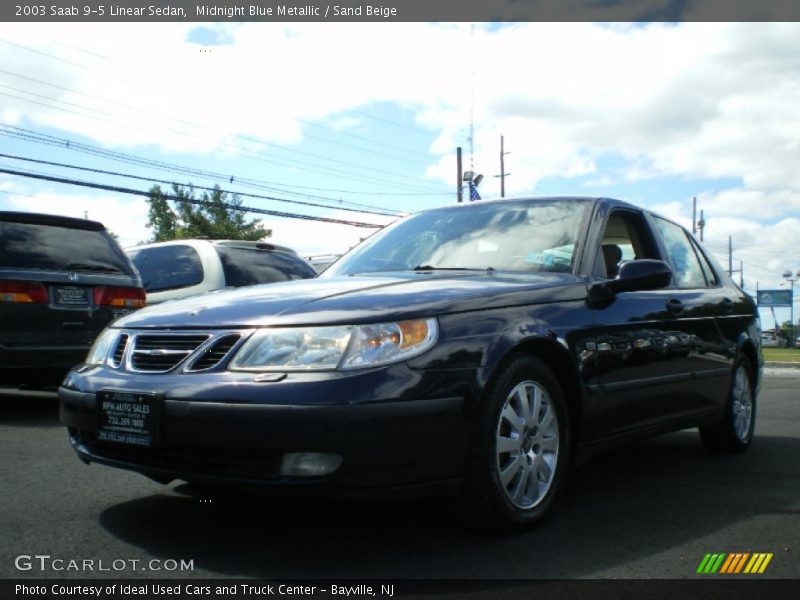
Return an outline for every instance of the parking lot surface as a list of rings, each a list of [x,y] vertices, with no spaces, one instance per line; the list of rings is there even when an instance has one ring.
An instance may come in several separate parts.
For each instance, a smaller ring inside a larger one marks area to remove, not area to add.
[[[68,445],[65,430],[57,420],[54,396],[5,391],[0,396],[0,572],[1,578],[104,577],[391,578],[487,578],[698,578],[696,570],[706,553],[773,553],[763,578],[800,578],[800,370],[767,376],[761,395],[755,443],[748,453],[734,456],[712,456],[703,449],[696,431],[679,432],[607,453],[574,471],[553,513],[540,528],[515,535],[488,535],[466,530],[452,518],[448,500],[367,502],[344,500],[280,500],[261,497],[208,498],[187,496],[180,483],[161,486],[137,474],[79,462]],[[40,570],[38,564],[23,572],[14,565],[19,555],[38,555],[67,560],[100,560],[108,567],[114,561],[127,561],[124,569],[99,572]],[[169,561],[192,560],[192,571],[153,571]]]

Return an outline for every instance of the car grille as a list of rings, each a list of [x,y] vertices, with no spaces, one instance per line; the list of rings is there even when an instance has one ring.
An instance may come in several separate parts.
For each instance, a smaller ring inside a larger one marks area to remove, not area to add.
[[[203,350],[198,358],[186,370],[191,372],[211,369],[219,364],[237,343],[241,337],[241,334],[230,334],[221,337]]]
[[[122,334],[117,341],[117,344],[112,356],[111,360],[112,366],[119,367],[122,363],[125,351],[129,337],[127,334]]]
[[[210,334],[175,334],[163,335],[137,334],[134,338],[130,358],[130,364],[133,370],[148,372],[165,372],[171,370],[177,366],[209,339]]]

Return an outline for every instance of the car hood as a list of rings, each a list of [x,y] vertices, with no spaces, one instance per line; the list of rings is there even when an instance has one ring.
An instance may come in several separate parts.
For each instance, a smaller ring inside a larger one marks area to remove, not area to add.
[[[438,316],[445,314],[514,306],[583,299],[586,295],[586,286],[583,278],[568,274],[552,273],[514,274],[482,272],[412,272],[369,274],[293,281],[253,286],[205,294],[186,299],[167,302],[135,312],[117,321],[114,326],[128,328],[220,328],[374,322]]]

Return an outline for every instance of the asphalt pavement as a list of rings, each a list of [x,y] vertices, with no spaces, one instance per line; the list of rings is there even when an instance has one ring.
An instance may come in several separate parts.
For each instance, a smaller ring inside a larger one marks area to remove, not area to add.
[[[764,552],[774,554],[763,578],[800,578],[800,370],[770,369],[762,389],[755,442],[749,452],[731,457],[707,454],[694,431],[674,433],[608,453],[571,472],[568,484],[548,520],[535,530],[513,535],[487,535],[465,530],[451,515],[448,500],[407,501],[279,500],[260,497],[210,499],[186,497],[180,484],[159,485],[139,475],[97,465],[83,466],[69,448],[64,428],[57,422],[55,398],[32,393],[2,393],[0,402],[0,578],[113,577],[381,578],[385,579],[448,578],[524,579],[547,578],[698,578],[696,570],[706,553]],[[23,556],[47,555],[64,569],[74,561],[92,560],[95,570],[41,570],[35,561],[27,571]],[[163,571],[175,565],[169,561],[193,561],[193,571]],[[101,562],[106,568],[121,566],[121,570],[96,571]]]

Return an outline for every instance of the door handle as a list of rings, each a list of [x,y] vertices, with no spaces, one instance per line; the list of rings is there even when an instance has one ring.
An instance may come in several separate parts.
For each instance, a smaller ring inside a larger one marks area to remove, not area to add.
[[[69,331],[76,331],[84,328],[85,324],[82,322],[71,321],[73,322],[63,322],[62,325],[63,328]]]
[[[666,307],[669,313],[675,315],[681,314],[684,310],[684,305],[682,301],[676,298],[672,298],[666,301]]]

